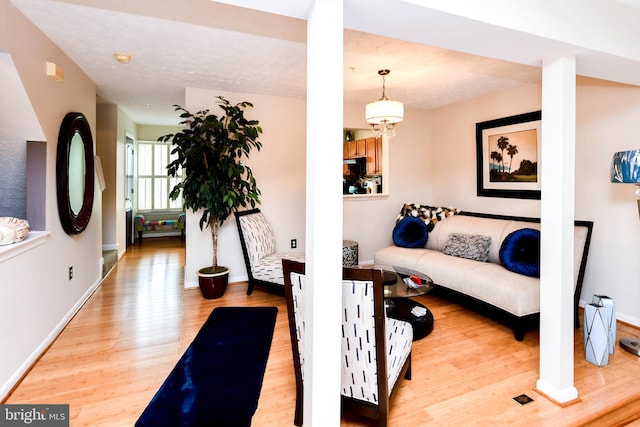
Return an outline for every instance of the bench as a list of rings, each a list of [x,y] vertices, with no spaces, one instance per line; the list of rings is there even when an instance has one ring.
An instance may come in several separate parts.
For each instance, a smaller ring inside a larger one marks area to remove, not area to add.
[[[184,239],[185,233],[186,213],[180,213],[172,218],[164,218],[159,217],[159,214],[153,214],[153,218],[145,219],[145,216],[141,214],[137,214],[134,219],[135,229],[138,235],[139,244],[142,244],[142,236],[144,232],[155,231],[169,231],[180,230],[181,238]],[[165,217],[169,215],[163,214]]]

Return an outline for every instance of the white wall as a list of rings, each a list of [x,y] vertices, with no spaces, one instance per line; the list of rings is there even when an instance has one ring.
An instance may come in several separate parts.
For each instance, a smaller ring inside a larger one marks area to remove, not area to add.
[[[260,208],[270,221],[276,235],[279,250],[290,250],[290,239],[298,239],[298,251],[303,251],[305,246],[305,165],[306,105],[303,99],[250,94],[232,93],[220,91],[188,88],[186,92],[186,108],[191,111],[208,108],[214,111],[219,108],[214,104],[218,95],[224,96],[232,103],[247,101],[252,102],[255,107],[247,110],[246,117],[258,120],[264,132],[259,139],[263,143],[261,151],[253,151],[246,165],[252,168],[258,187],[262,191]],[[201,232],[198,226],[200,215],[187,212],[187,232],[185,275],[185,287],[197,286],[196,270],[211,265],[211,236],[208,228]],[[230,267],[230,282],[246,280],[247,275],[234,216],[231,215],[221,229],[218,244],[218,264]]]
[[[538,217],[540,213],[540,204],[539,200],[508,199],[488,197],[477,197],[476,172],[476,150],[475,127],[476,123],[503,117],[540,110],[541,106],[541,85],[533,84],[506,91],[499,92],[467,101],[432,110],[433,130],[431,137],[433,144],[433,201],[434,205],[450,206],[469,211],[486,212],[501,214]]]
[[[576,166],[576,188],[575,219],[594,220],[594,231],[582,294],[582,301],[589,301],[593,293],[604,293],[615,299],[618,318],[640,326],[640,221],[635,203],[634,186],[610,183],[609,170],[612,156],[615,151],[638,149],[640,145],[633,136],[640,113],[640,88],[615,84],[599,80],[579,78],[577,90]],[[476,197],[476,174],[475,123],[483,121],[541,109],[541,85],[535,84],[493,94],[441,108],[432,111],[433,131],[431,135],[433,155],[433,204],[453,206],[465,210],[501,214],[539,217],[540,213],[540,201],[534,200]]]
[[[613,184],[610,179],[610,169],[613,152],[640,149],[640,141],[636,136],[640,115],[640,88],[614,84],[600,80],[580,79],[577,89],[576,166],[576,217],[594,220],[594,231],[582,296],[582,300],[589,302],[594,293],[605,294],[613,298],[619,319],[640,326],[640,220],[634,192],[637,187],[630,184]]]
[[[299,99],[248,94],[239,94],[197,89],[187,89],[186,95],[188,109],[211,108],[214,97],[220,94],[226,96],[231,102],[250,101],[256,107],[248,112],[248,117],[259,119],[264,131],[260,139],[263,143],[262,150],[251,155],[248,165],[252,168],[262,194],[262,204],[260,208],[272,222],[279,250],[290,250],[290,239],[298,239],[298,251],[304,251],[305,244],[305,102]],[[430,125],[429,112],[408,109],[405,113],[405,121],[398,125],[397,134],[389,143],[389,173],[393,177],[390,181],[390,195],[366,199],[345,199],[343,232],[345,239],[359,241],[359,258],[361,262],[373,261],[373,252],[391,243],[391,232],[397,215],[403,203],[414,200],[427,202],[431,196],[429,141]],[[197,286],[196,271],[200,268],[210,265],[211,254],[210,231],[200,232],[198,225],[199,216],[189,212],[187,218],[187,258],[185,270],[185,287]],[[221,229],[218,252],[219,264],[231,267],[230,282],[246,280],[247,276],[234,218],[232,215]],[[364,105],[346,105],[344,126],[350,128],[367,128],[364,118]],[[343,141],[334,141],[336,145]]]
[[[431,132],[431,115],[430,111],[405,109],[404,121],[396,126],[397,135],[389,140],[387,153],[388,159],[388,170],[383,170],[383,175],[389,175],[389,195],[355,199],[348,196],[344,198],[343,234],[345,239],[358,241],[359,259],[361,263],[373,262],[375,251],[392,243],[392,232],[396,218],[403,204],[409,202],[428,204],[432,199],[432,177],[434,161],[431,154],[432,144],[429,136]],[[344,109],[345,114],[344,127],[349,128],[359,128],[363,129],[368,127],[364,118],[365,105],[346,105]]]
[[[12,57],[47,143],[46,164],[46,230],[51,233],[43,245],[0,263],[0,377],[0,398],[2,398],[63,327],[69,318],[98,283],[100,272],[101,244],[101,196],[96,188],[92,217],[86,230],[79,235],[69,236],[63,230],[58,216],[56,194],[56,154],[58,131],[65,114],[72,111],[84,112],[95,140],[96,120],[96,86],[63,52],[49,41],[5,0],[0,0],[0,14],[5,20],[0,36],[0,46],[5,46]],[[45,75],[46,61],[53,61],[64,69],[65,82],[54,82]],[[72,265],[74,270],[74,280],[68,280],[68,269]]]

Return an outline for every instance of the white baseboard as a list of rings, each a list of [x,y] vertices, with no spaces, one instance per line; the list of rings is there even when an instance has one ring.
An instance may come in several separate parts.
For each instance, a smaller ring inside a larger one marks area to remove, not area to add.
[[[230,274],[229,277],[229,283],[241,282],[245,282],[248,281],[248,277],[246,274],[242,275],[234,275]],[[184,288],[185,289],[187,289],[198,288],[199,286],[197,279],[194,281],[185,281]]]
[[[102,250],[105,251],[117,250],[118,249],[118,245],[117,243],[115,244],[106,244],[102,245]]]
[[[3,401],[8,396],[11,391],[22,379],[31,368],[39,359],[54,341],[74,316],[82,307],[85,303],[98,288],[102,280],[101,276],[89,288],[69,311],[51,331],[48,335],[7,381],[0,389],[0,401]]]
[[[636,327],[640,327],[640,319],[636,317],[627,315],[616,310],[616,319],[624,322]],[[580,307],[584,308],[585,304],[590,303],[592,302],[590,301],[580,300],[579,305]]]
[[[185,282],[184,289],[189,289],[198,288],[199,286],[197,281],[191,281],[189,282]]]

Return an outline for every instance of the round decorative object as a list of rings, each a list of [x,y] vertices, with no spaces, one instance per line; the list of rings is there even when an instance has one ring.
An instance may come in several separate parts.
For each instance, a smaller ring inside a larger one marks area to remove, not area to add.
[[[343,267],[350,267],[358,265],[359,261],[358,260],[358,242],[351,240],[343,240]]]
[[[525,228],[514,231],[507,236],[502,243],[499,253],[500,262],[508,270],[531,277],[540,277],[540,231],[532,228]]]
[[[425,247],[428,237],[428,228],[424,221],[417,217],[410,216],[406,216],[399,221],[394,228],[392,233],[393,241],[396,246],[410,248],[416,248]]]
[[[56,175],[58,210],[63,229],[69,234],[79,234],[87,227],[92,212],[94,196],[94,155],[93,142],[90,127],[83,113],[71,112],[64,117],[60,129],[58,139],[56,166]]]

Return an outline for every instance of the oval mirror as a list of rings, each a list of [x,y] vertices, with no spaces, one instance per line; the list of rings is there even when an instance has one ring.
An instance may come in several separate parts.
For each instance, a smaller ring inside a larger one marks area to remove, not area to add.
[[[58,211],[63,228],[68,234],[77,234],[82,232],[88,224],[92,212],[94,192],[94,166],[93,143],[90,128],[85,116],[81,113],[73,112],[66,115],[61,125],[58,140],[56,167],[56,172]]]

